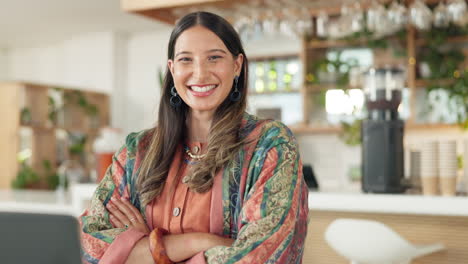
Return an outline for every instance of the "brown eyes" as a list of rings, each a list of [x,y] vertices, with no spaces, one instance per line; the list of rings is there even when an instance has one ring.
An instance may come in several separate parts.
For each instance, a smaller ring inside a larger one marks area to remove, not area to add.
[[[210,61],[215,61],[224,57],[217,55],[212,55],[214,56],[209,56],[208,59]],[[188,57],[183,57],[178,59],[179,62],[188,62],[192,61],[192,59]]]
[[[210,60],[212,61],[215,60],[222,58],[222,56],[213,55],[215,56],[210,56],[209,59]]]

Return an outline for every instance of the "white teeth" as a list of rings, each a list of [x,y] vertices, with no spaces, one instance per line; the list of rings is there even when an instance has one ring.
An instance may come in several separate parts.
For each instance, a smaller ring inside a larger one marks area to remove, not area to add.
[[[197,86],[190,86],[190,87],[193,91],[200,92],[206,92],[211,90],[217,87],[217,85],[208,85],[210,86],[205,86],[201,87]]]

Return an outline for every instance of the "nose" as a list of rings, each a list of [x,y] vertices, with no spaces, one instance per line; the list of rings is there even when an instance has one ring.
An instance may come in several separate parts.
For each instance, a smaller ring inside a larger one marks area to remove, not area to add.
[[[207,78],[209,74],[209,70],[206,64],[203,62],[199,60],[198,61],[194,63],[193,71],[192,76],[195,81],[201,82],[207,79]]]

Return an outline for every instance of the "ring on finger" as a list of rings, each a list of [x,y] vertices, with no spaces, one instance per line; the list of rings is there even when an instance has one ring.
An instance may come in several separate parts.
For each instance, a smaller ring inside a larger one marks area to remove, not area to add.
[[[126,230],[127,229],[129,228],[129,225],[127,224],[124,225]]]

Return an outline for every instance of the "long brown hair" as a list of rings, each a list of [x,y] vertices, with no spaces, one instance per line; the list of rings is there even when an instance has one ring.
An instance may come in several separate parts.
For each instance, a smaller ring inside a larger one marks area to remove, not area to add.
[[[168,46],[168,59],[174,59],[174,47],[179,36],[186,30],[197,25],[201,25],[216,34],[223,42],[232,55],[236,57],[242,54],[244,59],[238,82],[238,90],[242,93],[239,101],[231,101],[229,95],[216,110],[209,134],[206,156],[190,170],[191,179],[188,184],[189,188],[197,192],[206,192],[212,188],[214,175],[232,159],[245,142],[239,138],[239,130],[246,107],[246,98],[248,79],[248,61],[239,37],[235,30],[226,20],[219,16],[208,12],[196,12],[187,15],[179,20],[171,34]],[[159,108],[157,125],[153,129],[150,144],[142,163],[137,181],[137,185],[142,205],[146,205],[161,193],[163,188],[178,145],[183,142],[187,135],[185,123],[189,108],[184,102],[178,107],[171,106],[169,102],[171,95],[170,91],[174,84],[173,78],[168,68],[165,74]]]

